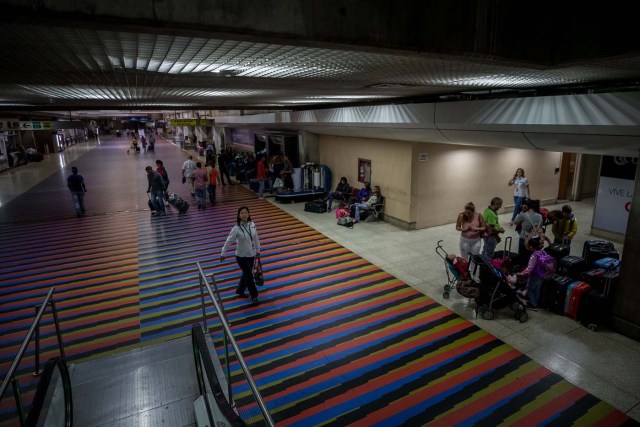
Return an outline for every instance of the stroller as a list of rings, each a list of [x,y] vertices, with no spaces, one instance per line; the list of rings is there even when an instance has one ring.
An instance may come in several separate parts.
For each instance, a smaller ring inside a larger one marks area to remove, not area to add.
[[[473,280],[470,273],[468,260],[448,254],[442,246],[442,240],[437,242],[436,253],[443,259],[447,276],[447,282],[444,287],[443,298],[448,300],[451,290],[455,288],[459,294],[464,297],[474,299],[478,298],[480,291],[478,283]]]
[[[490,320],[494,318],[495,314],[495,310],[500,310],[508,306],[514,313],[514,318],[521,323],[525,323],[528,319],[528,314],[526,310],[526,303],[517,292],[515,287],[508,283],[505,273],[491,265],[484,262],[480,256],[472,256],[474,262],[479,268],[480,285],[479,290],[479,295],[476,299],[476,315],[480,314],[485,320]]]

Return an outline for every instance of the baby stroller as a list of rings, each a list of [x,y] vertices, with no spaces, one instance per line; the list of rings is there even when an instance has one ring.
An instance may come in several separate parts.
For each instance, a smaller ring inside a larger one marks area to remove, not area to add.
[[[451,291],[454,287],[459,294],[464,297],[474,299],[478,297],[480,292],[478,284],[473,280],[469,271],[469,263],[462,258],[448,254],[442,246],[442,240],[437,242],[436,253],[443,259],[447,276],[447,283],[444,287],[443,298],[448,299]]]
[[[513,312],[514,318],[521,323],[525,323],[528,319],[528,314],[526,310],[526,303],[517,292],[515,287],[508,283],[505,273],[494,267],[486,263],[478,256],[474,256],[473,260],[479,267],[479,274],[480,280],[479,295],[476,299],[476,315],[480,314],[485,320],[490,320],[494,318],[495,314],[495,310],[500,310],[508,306]]]

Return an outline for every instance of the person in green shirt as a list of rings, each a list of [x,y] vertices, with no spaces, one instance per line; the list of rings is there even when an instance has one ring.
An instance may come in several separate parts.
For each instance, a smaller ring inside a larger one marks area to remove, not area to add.
[[[491,201],[490,206],[484,211],[483,215],[487,228],[487,237],[484,238],[484,245],[482,253],[482,257],[488,265],[493,257],[496,246],[500,240],[499,234],[503,234],[505,230],[499,224],[497,211],[502,207],[503,201],[500,197],[494,197]]]

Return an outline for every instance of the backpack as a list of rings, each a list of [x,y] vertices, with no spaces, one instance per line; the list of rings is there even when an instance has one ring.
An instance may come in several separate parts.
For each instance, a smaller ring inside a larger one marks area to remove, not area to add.
[[[537,276],[547,279],[551,277],[555,274],[556,268],[556,262],[555,258],[550,255],[546,252],[542,250],[538,251],[538,259],[535,267],[533,273]]]

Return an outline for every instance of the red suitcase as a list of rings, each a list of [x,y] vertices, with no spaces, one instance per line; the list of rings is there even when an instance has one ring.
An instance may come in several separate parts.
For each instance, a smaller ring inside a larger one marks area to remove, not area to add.
[[[570,296],[569,307],[567,315],[577,321],[579,317],[580,303],[584,294],[590,290],[591,286],[584,282],[575,285],[573,288]]]

